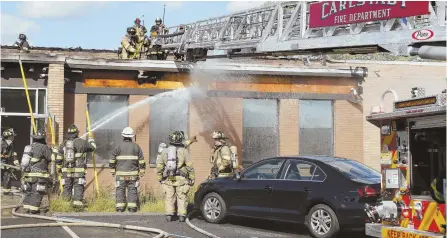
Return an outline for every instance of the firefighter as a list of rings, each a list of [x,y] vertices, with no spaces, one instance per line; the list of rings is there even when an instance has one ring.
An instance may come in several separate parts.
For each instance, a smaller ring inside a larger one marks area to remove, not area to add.
[[[136,135],[131,127],[127,127],[122,130],[123,141],[116,146],[112,152],[112,159],[109,160],[109,165],[112,175],[116,177],[116,212],[124,212],[126,205],[129,212],[137,212],[138,193],[137,189],[139,185],[139,178],[144,176],[146,167],[142,151],[139,145],[133,142],[132,138]],[[126,187],[127,189],[127,202],[126,199]]]
[[[27,40],[27,38],[25,34],[19,34],[19,41],[17,41],[13,44],[14,45],[12,46],[17,45],[21,53],[22,52],[29,52],[29,44]]]
[[[121,53],[120,56],[121,59],[134,59],[139,58],[139,54],[137,47],[137,40],[136,29],[133,27],[128,27],[127,30],[127,34],[122,38],[120,50]]]
[[[147,30],[144,25],[140,25],[141,21],[139,18],[135,18],[137,19],[133,22],[136,24],[132,27],[136,29],[137,43],[145,47],[140,51],[145,52],[146,52],[150,45],[150,39],[146,36]]]
[[[212,134],[212,138],[215,140],[213,149],[212,150],[212,154],[210,160],[212,166],[209,178],[226,177],[231,176],[233,172],[231,156],[232,156],[231,152],[230,147],[227,143],[227,137],[225,137],[224,133],[220,131],[214,131]]]
[[[35,214],[40,212],[40,207],[43,196],[46,194],[50,175],[48,169],[48,165],[55,160],[55,156],[52,152],[51,148],[47,146],[46,139],[46,132],[43,130],[39,130],[38,132],[31,136],[33,139],[33,143],[25,147],[21,163],[21,168],[23,172],[23,181],[22,188],[25,193],[23,204],[24,211],[27,213],[31,213]]]
[[[164,26],[162,23],[162,21],[160,17],[157,17],[155,21],[155,25],[152,26],[150,30],[151,34],[151,38],[155,38],[158,34],[163,34],[163,30]]]
[[[175,203],[177,200],[177,213],[180,222],[184,222],[186,218],[188,201],[188,192],[195,182],[195,174],[192,161],[188,151],[185,147],[184,142],[184,132],[177,131],[169,135],[169,146],[161,152],[160,158],[157,162],[157,179],[162,185],[165,197],[165,204],[166,220],[170,222],[175,212]]]
[[[14,149],[14,143],[13,145],[14,138],[17,134],[16,135],[13,129],[14,128],[10,128],[5,130],[2,134],[1,145],[1,163],[4,164],[19,166],[19,162],[17,158],[17,154]],[[11,191],[11,177],[15,171],[14,169],[5,166],[1,166],[1,178],[2,194],[9,194]]]
[[[443,188],[444,184],[444,180],[446,179],[446,169],[444,168],[432,182],[430,186],[430,191],[432,196],[436,202],[443,204],[445,203],[445,188]]]
[[[58,173],[62,173],[63,178],[61,181],[64,190],[62,196],[68,200],[72,200],[72,206],[76,208],[80,208],[84,207],[83,199],[84,193],[84,187],[86,183],[85,179],[87,166],[86,165],[86,154],[89,152],[94,152],[96,145],[93,138],[89,138],[87,141],[78,137],[79,135],[79,130],[75,125],[71,125],[68,129],[67,136],[57,150],[58,155],[56,161]],[[73,198],[71,197],[73,192]]]

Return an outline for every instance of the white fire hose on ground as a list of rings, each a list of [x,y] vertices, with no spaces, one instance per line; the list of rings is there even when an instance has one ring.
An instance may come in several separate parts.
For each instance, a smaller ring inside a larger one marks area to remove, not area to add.
[[[88,220],[74,219],[58,218],[39,215],[26,214],[18,213],[17,210],[21,207],[24,196],[17,194],[13,193],[13,195],[22,197],[21,201],[16,205],[3,206],[1,209],[13,209],[12,212],[13,215],[19,217],[40,219],[45,220],[49,220],[64,223],[48,223],[26,224],[3,226],[0,227],[1,230],[16,229],[26,228],[49,227],[75,226],[94,227],[108,227],[113,228],[126,229],[132,231],[142,232],[159,233],[153,238],[158,238],[169,237],[168,233],[160,229],[143,227],[140,226],[124,225],[112,223],[97,222]],[[189,227],[195,230],[200,233],[212,238],[220,238],[206,231],[195,226],[188,220],[193,211],[187,215],[186,222]]]

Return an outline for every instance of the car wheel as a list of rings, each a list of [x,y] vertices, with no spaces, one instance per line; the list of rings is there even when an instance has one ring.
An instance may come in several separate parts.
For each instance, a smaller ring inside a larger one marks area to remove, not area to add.
[[[210,223],[219,223],[223,221],[223,220],[226,216],[226,206],[224,201],[220,195],[216,193],[212,192],[212,193],[207,194],[202,201],[201,207],[202,215],[205,220]]]
[[[320,238],[325,238],[336,237],[340,229],[339,222],[337,217],[335,213],[329,206],[323,204],[319,204],[312,207],[306,217],[306,224],[309,230],[313,237]]]

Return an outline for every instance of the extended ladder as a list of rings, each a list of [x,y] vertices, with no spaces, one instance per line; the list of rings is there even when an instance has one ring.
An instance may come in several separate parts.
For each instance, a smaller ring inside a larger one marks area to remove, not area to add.
[[[200,21],[184,25],[185,34],[162,39],[164,44],[163,48],[171,50],[178,54],[184,55],[188,58],[194,57],[219,56],[260,54],[275,55],[320,53],[359,53],[388,52],[406,56],[410,55],[409,46],[434,45],[440,45],[445,46],[446,30],[446,2],[439,1],[432,4],[428,2],[430,14],[425,15],[379,21],[374,21],[327,27],[309,28],[309,9],[311,2],[285,2]],[[430,39],[413,39],[412,35],[417,31],[428,28],[433,34]],[[372,1],[377,3],[391,1]]]

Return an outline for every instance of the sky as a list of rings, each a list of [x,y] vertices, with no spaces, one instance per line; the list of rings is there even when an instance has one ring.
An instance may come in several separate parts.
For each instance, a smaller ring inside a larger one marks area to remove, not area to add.
[[[175,26],[224,15],[237,11],[255,7],[263,5],[264,1],[201,1],[181,1],[177,2],[171,1],[162,2],[158,1],[100,1],[94,2],[82,1],[50,2],[44,1],[0,2],[1,12],[1,45],[11,45],[17,40],[19,33],[25,33],[31,46],[48,47],[80,47],[86,49],[110,49],[114,50],[119,47],[121,39],[126,33],[126,28],[133,25],[135,18],[139,17],[143,20],[146,27],[151,27],[157,17],[163,18],[163,5],[166,4],[165,26]]]

